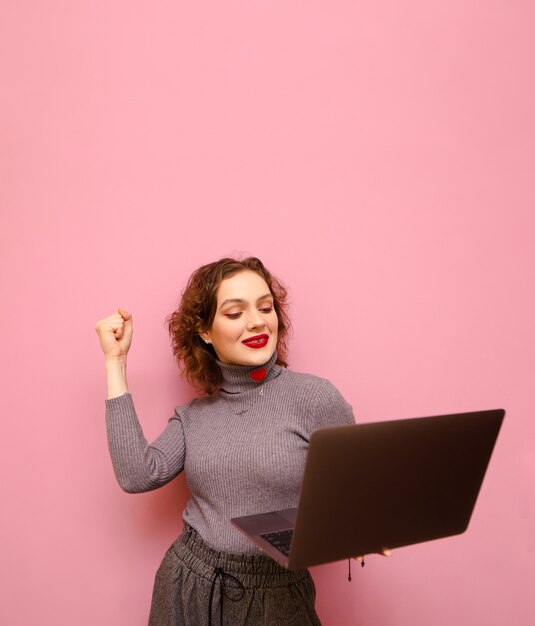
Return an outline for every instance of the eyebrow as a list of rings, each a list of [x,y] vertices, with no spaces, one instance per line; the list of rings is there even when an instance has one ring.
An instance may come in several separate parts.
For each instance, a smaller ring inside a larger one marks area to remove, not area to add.
[[[222,302],[219,308],[220,309],[224,306],[230,303],[237,303],[241,304],[246,302],[246,300],[242,298],[232,298],[226,300]],[[256,300],[256,302],[258,302],[262,300],[270,298],[273,299],[273,295],[269,292],[268,293],[263,295]]]

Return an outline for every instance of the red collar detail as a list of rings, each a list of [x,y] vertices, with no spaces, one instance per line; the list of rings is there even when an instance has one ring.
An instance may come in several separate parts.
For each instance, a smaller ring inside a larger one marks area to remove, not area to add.
[[[258,383],[263,381],[266,377],[267,373],[266,369],[263,366],[262,368],[250,372],[250,375],[251,379]]]

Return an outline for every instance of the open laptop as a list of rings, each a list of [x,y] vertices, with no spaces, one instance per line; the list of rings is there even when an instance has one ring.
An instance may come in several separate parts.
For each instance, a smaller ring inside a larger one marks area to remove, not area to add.
[[[335,427],[318,430],[311,435],[298,508],[236,518],[230,520],[268,555],[289,569],[299,569],[354,556],[368,554],[463,533],[467,529],[505,413],[502,409]]]

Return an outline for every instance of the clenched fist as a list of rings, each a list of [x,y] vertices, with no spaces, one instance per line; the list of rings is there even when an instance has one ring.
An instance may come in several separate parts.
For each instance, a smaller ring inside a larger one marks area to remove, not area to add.
[[[115,358],[126,357],[131,344],[133,331],[131,314],[124,310],[119,308],[117,312],[97,322],[95,329],[99,337],[101,347],[106,358]]]

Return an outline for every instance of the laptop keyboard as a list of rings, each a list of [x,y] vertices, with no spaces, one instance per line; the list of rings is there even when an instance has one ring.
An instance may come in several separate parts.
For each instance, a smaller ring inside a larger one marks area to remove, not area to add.
[[[289,556],[290,551],[290,547],[292,536],[292,529],[263,534],[259,535],[274,547],[281,552],[286,556]]]

